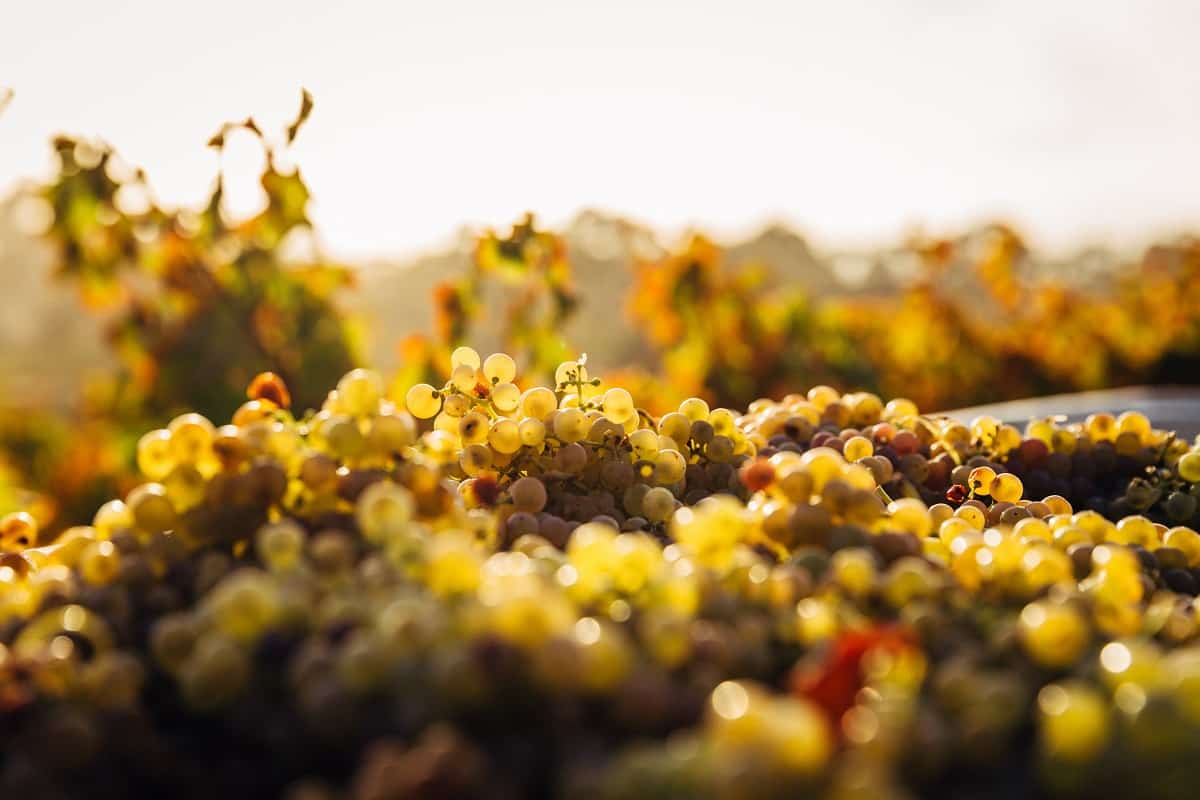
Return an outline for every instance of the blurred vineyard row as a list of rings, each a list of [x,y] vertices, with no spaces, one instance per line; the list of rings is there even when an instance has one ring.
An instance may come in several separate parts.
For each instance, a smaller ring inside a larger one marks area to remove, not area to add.
[[[821,383],[911,398],[923,408],[939,408],[1136,383],[1193,383],[1200,380],[1200,240],[1188,237],[1155,246],[1102,287],[1081,286],[1039,271],[1024,240],[1011,228],[994,224],[955,239],[915,237],[902,250],[919,267],[901,289],[826,297],[772,278],[770,267],[733,267],[720,246],[702,235],[692,235],[663,257],[633,263],[623,307],[611,309],[611,324],[630,327],[643,338],[639,364],[604,364],[611,381],[629,387],[654,415],[695,394],[717,405],[742,408],[759,396],[779,397]],[[252,120],[225,126],[209,143],[219,150],[233,129],[258,136],[267,155],[261,181],[267,205],[251,218],[231,223],[222,212],[223,184],[219,175],[207,204],[199,210],[166,209],[155,203],[143,173],[124,169],[110,148],[67,137],[54,141],[60,171],[37,193],[52,214],[45,236],[54,251],[54,278],[76,287],[81,308],[103,319],[116,366],[100,380],[91,381],[70,413],[25,407],[14,397],[0,411],[0,510],[31,503],[51,531],[90,517],[97,504],[128,487],[135,436],[187,408],[224,422],[240,403],[249,377],[267,369],[282,374],[301,408],[320,405],[322,390],[363,358],[360,331],[337,302],[338,292],[354,292],[355,272],[315,256],[296,263],[294,239],[311,234],[307,187],[297,169],[279,166],[312,107],[306,94],[299,116],[279,138],[265,135]],[[538,227],[530,216],[505,233],[487,232],[478,237],[470,269],[447,277],[433,292],[434,331],[401,340],[396,387],[446,379],[450,351],[487,328],[490,348],[515,354],[530,379],[544,377],[561,361],[588,350],[588,341],[571,341],[564,331],[589,298],[578,291],[564,237]]]

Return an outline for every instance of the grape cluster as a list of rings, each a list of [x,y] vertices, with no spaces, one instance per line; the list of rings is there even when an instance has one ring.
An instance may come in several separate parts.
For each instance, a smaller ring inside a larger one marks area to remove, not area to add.
[[[1035,420],[1024,431],[985,417],[968,424],[921,414],[910,401],[820,388],[733,412],[692,397],[655,419],[624,389],[590,374],[585,359],[561,364],[550,387],[521,382],[512,357],[459,348],[444,386],[416,385],[393,397],[378,373],[354,369],[316,411],[296,416],[283,381],[264,373],[227,426],[187,413],[141,438],[136,457],[146,482],[99,508],[92,523],[42,543],[35,518],[22,512],[0,519],[0,796],[39,798],[158,796],[286,797],[297,800],[482,797],[656,798],[994,796],[999,785],[1009,794],[1185,796],[1200,774],[1200,534],[1195,530],[1200,453],[1135,413],[1093,416],[1080,426]]]

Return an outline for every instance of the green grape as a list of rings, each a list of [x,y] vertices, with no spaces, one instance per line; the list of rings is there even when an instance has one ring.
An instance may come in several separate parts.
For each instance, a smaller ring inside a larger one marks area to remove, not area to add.
[[[544,443],[546,435],[546,426],[540,419],[529,417],[521,420],[518,427],[519,436],[522,445],[540,449]]]
[[[566,408],[560,410],[554,420],[554,436],[560,440],[567,443],[580,441],[584,439],[590,426],[590,422],[584,413],[576,408]]]
[[[394,539],[408,532],[413,517],[415,504],[412,493],[407,489],[387,480],[376,482],[364,490],[358,501],[355,513],[356,519],[364,537],[369,541],[378,543]]]
[[[975,494],[986,496],[990,494],[993,483],[997,476],[996,472],[991,467],[985,466],[980,466],[975,468],[970,472],[967,487]]]
[[[499,411],[506,414],[515,412],[520,404],[521,398],[521,392],[513,383],[499,383],[493,387],[491,395],[493,404]]]
[[[463,417],[458,421],[456,432],[464,444],[479,444],[487,441],[490,430],[489,418],[480,412],[471,412]]]
[[[474,591],[480,583],[480,572],[483,562],[477,545],[473,538],[464,533],[452,531],[435,538],[429,549],[425,566],[427,582],[432,592],[442,597],[465,594]]]
[[[717,435],[732,436],[736,428],[736,418],[732,412],[724,408],[718,408],[712,410],[709,414],[707,421],[713,426],[714,431]]]
[[[257,640],[278,620],[281,605],[277,585],[268,574],[247,568],[237,571],[220,582],[206,597],[205,606],[216,628],[225,635],[238,642],[249,643]]]
[[[520,411],[523,416],[539,420],[543,420],[558,408],[558,401],[553,391],[544,387],[535,387],[525,391],[521,397]]]
[[[366,439],[357,420],[349,416],[339,414],[330,417],[321,425],[320,434],[331,452],[340,459],[354,458],[363,454],[366,449]]]
[[[1090,641],[1090,633],[1087,622],[1081,614],[1069,605],[1039,601],[1026,605],[1019,616],[1018,630],[1021,641],[1030,657],[1041,666],[1049,668],[1065,668],[1077,662]]]
[[[158,429],[145,434],[138,440],[136,456],[138,467],[144,476],[151,480],[160,480],[166,476],[175,465],[175,459],[171,445],[171,433],[165,429]]]
[[[301,563],[306,542],[306,537],[302,528],[292,521],[281,521],[263,526],[256,535],[256,551],[261,562],[273,572],[282,572],[294,569]]]
[[[460,364],[453,369],[451,373],[450,382],[455,389],[467,395],[473,395],[478,384],[478,377],[477,368],[464,364]]]
[[[1084,423],[1084,429],[1092,442],[1115,441],[1118,432],[1116,419],[1109,413],[1096,413],[1088,416]]]
[[[659,421],[657,430],[660,434],[675,440],[675,449],[685,448],[691,436],[691,420],[680,412],[672,412],[663,416]]]
[[[456,446],[460,440],[459,431],[461,423],[461,419],[444,412],[439,414],[435,417],[433,426],[434,431],[446,434],[454,441]],[[425,444],[429,445],[429,440],[425,439]]]
[[[1096,690],[1081,683],[1072,681],[1044,686],[1037,696],[1039,730],[1043,749],[1050,755],[1071,762],[1086,762],[1099,755],[1104,749],[1109,739],[1111,724],[1108,708],[1103,698]]]
[[[472,477],[477,476],[491,468],[493,459],[493,451],[485,444],[474,443],[466,446],[460,456],[460,466],[465,474]]]
[[[211,452],[215,436],[215,429],[212,422],[199,413],[185,413],[173,419],[169,424],[167,429],[170,434],[170,447],[172,456],[177,463],[198,463]]]
[[[1022,481],[1015,475],[1011,473],[1002,473],[995,476],[990,485],[990,495],[997,501],[1016,503],[1022,497],[1024,489]]]
[[[628,441],[633,450],[634,458],[638,460],[651,461],[657,456],[660,440],[659,435],[650,429],[638,429],[628,436]]]
[[[86,546],[79,555],[77,567],[81,578],[89,584],[95,586],[104,586],[113,582],[119,574],[121,566],[121,559],[120,554],[110,540],[94,542]]]
[[[174,507],[168,497],[164,486],[157,483],[147,483],[137,487],[130,492],[125,501],[131,515],[135,527],[146,533],[152,533],[172,529],[177,521],[177,515]]]
[[[931,535],[933,527],[933,521],[923,502],[914,498],[903,498],[890,503],[887,507],[891,522],[895,529],[910,533],[920,538]]]
[[[483,363],[482,369],[485,377],[491,384],[510,384],[516,378],[516,365],[512,357],[504,353],[493,353]]]
[[[649,489],[642,497],[640,507],[642,516],[652,522],[664,522],[671,516],[675,509],[676,500],[669,490],[661,486]]]
[[[678,408],[679,412],[693,422],[704,420],[706,422],[709,415],[709,407],[707,402],[700,398],[692,397],[683,401]]]
[[[406,448],[416,443],[417,437],[416,423],[411,414],[403,412],[376,415],[369,421],[366,439],[367,449],[374,453],[392,455],[398,455]]]
[[[1200,534],[1186,526],[1177,526],[1166,531],[1162,538],[1164,546],[1176,549],[1184,553],[1189,566],[1195,566],[1200,565]]]
[[[358,368],[348,373],[339,380],[336,390],[345,413],[358,417],[376,414],[385,389],[382,376],[373,370]]]
[[[632,396],[626,389],[614,387],[605,392],[602,405],[604,415],[610,420],[617,423],[622,423],[637,413]]]
[[[471,406],[471,402],[467,396],[462,394],[453,393],[448,395],[443,398],[442,411],[445,415],[456,418],[461,418],[470,411]]]
[[[1190,483],[1200,483],[1200,450],[1194,450],[1187,453],[1181,457],[1176,466],[1177,473],[1181,479]]]
[[[848,461],[855,462],[861,459],[874,455],[874,448],[870,440],[861,436],[854,436],[845,442],[843,449],[844,458]]]
[[[819,411],[824,411],[830,404],[839,402],[841,398],[841,394],[831,387],[826,385],[818,385],[809,389],[806,396],[809,402]]]
[[[877,571],[874,556],[866,548],[845,548],[834,553],[830,563],[830,573],[833,579],[846,591],[853,595],[862,597],[869,593],[876,578]]]
[[[435,388],[427,384],[422,383],[415,385],[408,390],[405,401],[406,408],[413,416],[419,419],[431,419],[438,413],[442,405],[441,396]]]
[[[522,445],[520,426],[516,421],[508,418],[502,418],[493,422],[488,432],[487,439],[488,443],[496,453],[507,455],[516,453]]]
[[[133,516],[128,507],[123,501],[115,499],[102,504],[93,517],[93,525],[98,539],[110,539],[119,531],[131,529],[134,525]]]
[[[478,369],[481,365],[479,353],[472,348],[465,346],[460,346],[451,353],[451,367],[455,368],[461,365],[469,366],[473,370]]]
[[[656,454],[654,464],[654,480],[661,485],[676,484],[684,478],[687,463],[682,454],[673,449],[661,449]]]
[[[204,501],[206,495],[207,483],[201,472],[192,464],[181,463],[172,469],[170,473],[163,479],[163,485],[167,496],[176,511],[182,514],[194,508]]]
[[[889,421],[897,421],[917,416],[919,413],[918,407],[912,401],[905,398],[894,398],[887,403],[882,414],[883,419]]]

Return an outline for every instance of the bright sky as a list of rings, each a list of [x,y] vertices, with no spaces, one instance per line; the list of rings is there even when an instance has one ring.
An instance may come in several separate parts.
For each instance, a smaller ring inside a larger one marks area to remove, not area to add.
[[[940,231],[1000,215],[1017,222],[1042,246],[1062,248],[1093,240],[1130,247],[1164,232],[1200,226],[1200,15],[1190,0],[1058,0],[871,2],[576,0],[458,0],[454,2],[312,2],[112,0],[101,2],[12,2],[0,18],[0,84],[17,92],[0,121],[0,193],[22,178],[47,174],[50,135],[63,131],[104,137],[148,172],[159,196],[170,202],[196,202],[207,189],[216,162],[203,143],[222,121],[252,114],[275,130],[293,113],[302,84],[314,92],[317,108],[295,151],[315,195],[314,215],[327,246],[346,257],[397,255],[436,246],[464,223],[503,225],[528,208],[557,223],[588,206],[618,212],[671,231],[692,222],[724,234],[743,234],[770,220],[787,220],[824,246],[890,242],[915,222]],[[226,159],[243,207],[252,202],[252,148],[245,141]]]

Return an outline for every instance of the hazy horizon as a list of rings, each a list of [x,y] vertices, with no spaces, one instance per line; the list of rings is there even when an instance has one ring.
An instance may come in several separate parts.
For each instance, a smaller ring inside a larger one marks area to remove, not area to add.
[[[174,17],[146,0],[129,0],[97,13],[92,6],[21,6],[0,26],[0,83],[17,94],[0,119],[0,196],[22,179],[46,176],[51,136],[61,131],[102,138],[147,172],[160,199],[170,204],[196,204],[208,190],[217,162],[203,144],[222,121],[252,115],[274,132],[294,113],[301,85],[313,91],[317,109],[293,152],[314,192],[313,218],[325,244],[338,257],[400,258],[443,247],[464,225],[504,225],[528,210],[557,225],[590,208],[621,216],[669,234],[692,224],[734,238],[782,221],[825,249],[890,244],[915,224],[939,233],[998,218],[1014,222],[1042,249],[1066,251],[1094,243],[1127,250],[1200,223],[1200,160],[1193,156],[1200,129],[1200,18],[1187,3],[1017,3],[969,7],[930,0],[877,7],[752,2],[730,12],[715,4],[637,4],[465,3],[452,6],[213,2],[203,17]],[[232,206],[246,212],[255,203],[255,147],[241,139],[226,156]]]

